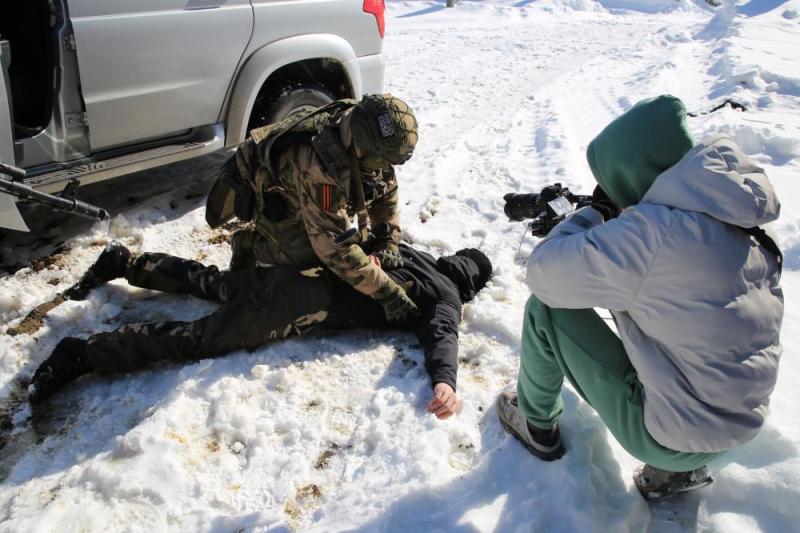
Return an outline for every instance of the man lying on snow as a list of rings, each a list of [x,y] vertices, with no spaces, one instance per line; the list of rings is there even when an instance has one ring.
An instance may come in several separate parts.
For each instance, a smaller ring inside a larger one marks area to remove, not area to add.
[[[307,269],[291,266],[260,267],[234,271],[219,271],[216,267],[160,253],[133,254],[119,243],[110,243],[78,283],[84,288],[124,276],[132,286],[184,294],[222,303],[213,314],[192,322],[175,321],[125,325],[112,332],[95,334],[85,339],[64,338],[34,374],[30,390],[30,401],[37,404],[80,376],[93,372],[104,374],[127,372],[164,360],[193,360],[218,356],[236,350],[253,350],[270,341],[301,334],[313,326],[333,328],[361,328],[388,327],[390,322],[380,302],[360,293],[326,269],[319,267]],[[404,288],[419,311],[416,316],[391,324],[412,329],[425,351],[425,366],[432,380],[434,396],[426,408],[440,418],[452,416],[457,403],[456,386],[458,334],[462,303],[470,301],[491,277],[492,266],[488,258],[477,249],[465,249],[437,260],[423,252],[401,244],[402,265],[389,271],[388,276]]]
[[[762,426],[776,378],[780,353],[779,336],[783,312],[780,253],[773,239],[758,226],[777,220],[781,204],[762,169],[753,164],[730,139],[720,134],[693,147],[681,102],[670,96],[641,102],[613,122],[588,146],[587,157],[596,181],[614,203],[580,209],[556,227],[535,249],[528,262],[528,283],[533,293],[526,306],[517,394],[505,393],[497,400],[500,420],[533,454],[546,461],[557,459],[564,453],[557,423],[563,409],[560,393],[564,376],[605,422],[610,432],[631,455],[647,463],[634,477],[637,487],[648,500],[704,486],[712,482],[705,465],[724,451],[751,440]],[[619,338],[595,312],[594,307],[609,309],[616,320]]]

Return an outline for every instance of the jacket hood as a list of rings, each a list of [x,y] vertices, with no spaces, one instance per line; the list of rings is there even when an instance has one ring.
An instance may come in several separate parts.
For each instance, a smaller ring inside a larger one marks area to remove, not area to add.
[[[644,201],[688,211],[700,212],[726,223],[747,228],[771,222],[777,219],[780,213],[780,204],[774,189],[762,169],[754,164],[731,139],[724,135],[718,135],[698,144],[678,163],[660,175],[644,197]]]
[[[597,182],[617,206],[624,208],[640,202],[658,175],[678,162],[692,147],[693,141],[685,122],[686,117],[685,108],[679,99],[669,95],[664,95],[639,102],[622,115],[610,123],[587,147],[587,160]]]
[[[472,300],[477,293],[485,286],[492,274],[493,267],[488,257],[477,249],[465,249],[457,251],[455,256],[445,256],[438,259],[436,265],[437,270],[451,280],[458,288],[460,301],[464,303]]]

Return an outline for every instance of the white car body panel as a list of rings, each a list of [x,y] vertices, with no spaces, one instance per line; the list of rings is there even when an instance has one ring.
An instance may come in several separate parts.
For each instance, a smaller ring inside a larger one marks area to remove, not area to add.
[[[253,13],[248,0],[220,0],[201,2],[181,0],[102,2],[95,0],[69,0],[70,14],[75,34],[82,90],[88,119],[90,144],[93,151],[165,136],[216,122],[232,78],[252,33]]]
[[[0,67],[0,161],[10,165],[15,165],[13,144],[5,141],[13,139],[12,134],[10,109],[4,70]],[[15,197],[4,193],[0,192],[0,227],[12,229],[25,232],[29,231],[16,206]],[[3,51],[0,47],[0,65],[2,65],[3,57]]]
[[[13,196],[0,192],[0,227],[24,232],[28,232],[29,229],[20,214]]]
[[[297,35],[312,34],[335,34],[346,38],[357,56],[373,55],[382,52],[383,40],[378,38],[375,17],[371,14],[363,12],[363,0],[252,0],[255,23],[253,38],[245,56],[262,46],[277,40]]]
[[[382,53],[369,56],[364,56],[357,59],[362,80],[362,94],[379,94],[383,93],[384,87],[384,77],[385,65]]]

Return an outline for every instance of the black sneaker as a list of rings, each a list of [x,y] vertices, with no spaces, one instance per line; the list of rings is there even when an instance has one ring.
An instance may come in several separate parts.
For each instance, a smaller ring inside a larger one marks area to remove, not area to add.
[[[39,367],[35,372],[28,390],[29,394],[29,401],[33,404],[38,404],[72,381],[85,374],[92,372],[93,368],[89,362],[86,352],[86,340],[68,337],[60,341],[52,353]]]
[[[77,283],[68,288],[62,295],[66,300],[83,300],[93,288],[107,282],[124,276],[127,268],[131,253],[125,246],[118,242],[112,241],[105,248],[98,257],[95,263],[91,265]]]
[[[637,488],[645,499],[652,501],[699,489],[712,484],[713,480],[706,466],[687,472],[673,472],[660,469],[646,464],[634,473],[634,481]]]
[[[557,426],[551,429],[538,428],[530,424],[518,408],[517,397],[516,393],[505,392],[498,397],[497,404],[498,414],[502,425],[534,455],[543,461],[553,461],[561,458],[566,452],[560,438],[560,432]]]

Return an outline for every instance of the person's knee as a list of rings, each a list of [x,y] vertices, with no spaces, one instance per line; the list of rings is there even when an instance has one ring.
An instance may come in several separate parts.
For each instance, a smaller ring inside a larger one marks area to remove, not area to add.
[[[532,293],[526,304],[525,311],[525,318],[531,326],[540,324],[546,321],[550,322],[551,309],[533,294]]]
[[[240,229],[235,231],[231,237],[230,243],[233,253],[252,252],[253,246],[253,239],[255,232],[253,229]]]

